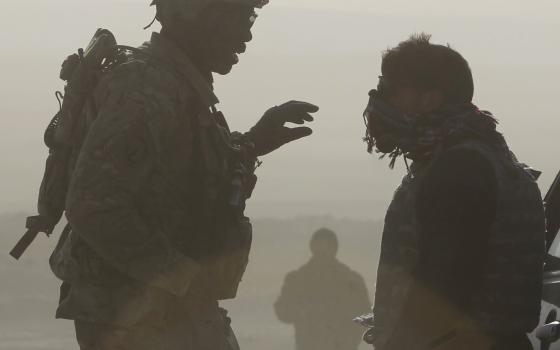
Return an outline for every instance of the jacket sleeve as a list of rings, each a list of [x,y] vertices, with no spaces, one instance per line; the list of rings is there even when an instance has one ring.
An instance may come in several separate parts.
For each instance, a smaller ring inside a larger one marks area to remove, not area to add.
[[[368,289],[365,281],[363,277],[356,272],[354,278],[350,285],[353,292],[352,297],[355,309],[357,313],[364,313],[367,311],[372,309],[372,305],[370,299]],[[355,315],[358,316],[358,314]]]
[[[485,156],[474,150],[458,148],[447,152],[433,165],[420,188],[417,205],[417,211],[420,228],[420,260],[418,277],[432,287],[442,292],[456,304],[466,300],[480,277],[484,267],[485,248],[487,247],[489,230],[495,218],[497,197],[497,183],[493,166]]]
[[[122,84],[116,79],[103,93],[96,119],[91,125],[79,156],[67,196],[66,215],[74,231],[101,257],[121,272],[144,284],[165,290],[176,295],[185,295],[199,268],[198,264],[175,249],[158,227],[150,227],[139,211],[139,199],[152,175],[156,171],[161,150],[158,143],[166,131],[162,121],[171,113],[168,97],[157,93],[144,85]]]
[[[298,320],[298,316],[304,311],[302,309],[304,301],[299,292],[300,288],[296,272],[291,272],[286,275],[280,296],[274,305],[275,313],[280,321],[288,324],[293,323]]]

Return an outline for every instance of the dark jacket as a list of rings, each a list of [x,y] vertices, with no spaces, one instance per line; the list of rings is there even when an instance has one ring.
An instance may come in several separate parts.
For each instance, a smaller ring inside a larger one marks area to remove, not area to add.
[[[539,321],[544,253],[544,213],[540,193],[534,179],[501,142],[492,143],[478,137],[465,137],[450,143],[449,139],[431,156],[416,162],[397,192],[387,215],[380,262],[374,312],[379,330],[378,344],[380,349],[424,349],[441,342],[454,348],[489,349],[505,339],[521,338],[535,327]]]

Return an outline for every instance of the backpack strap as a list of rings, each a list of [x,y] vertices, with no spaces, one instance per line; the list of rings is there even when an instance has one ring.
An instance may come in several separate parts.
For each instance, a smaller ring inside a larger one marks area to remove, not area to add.
[[[149,48],[143,47],[142,49],[124,45],[116,45],[117,49],[128,51],[136,54],[143,55],[152,59],[166,64],[167,66],[172,67],[182,76],[186,79],[195,91],[197,95],[200,99],[204,107],[215,110],[215,105],[219,103],[219,101],[208,83],[202,76],[186,55],[181,53],[181,64],[175,64],[169,59],[162,57],[157,57],[150,52]]]

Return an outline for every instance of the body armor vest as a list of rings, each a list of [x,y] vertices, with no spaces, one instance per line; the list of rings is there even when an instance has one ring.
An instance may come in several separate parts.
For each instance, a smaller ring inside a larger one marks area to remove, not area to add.
[[[195,226],[198,232],[190,232],[191,235],[199,235],[194,240],[196,244],[181,250],[201,264],[198,282],[206,288],[208,294],[219,300],[231,299],[235,297],[249,260],[249,255],[252,242],[252,226],[250,221],[244,214],[246,200],[251,197],[257,179],[254,173],[256,159],[249,159],[245,151],[246,147],[240,134],[231,132],[223,114],[215,109],[215,105],[219,102],[210,85],[203,78],[187,57],[183,56],[183,64],[179,69],[177,65],[171,65],[163,59],[154,57],[150,47],[143,46],[139,50],[135,50],[136,54],[145,55],[146,59],[172,70],[188,80],[196,94],[197,113],[193,117],[195,129],[195,141],[193,146],[197,155],[198,183],[192,186],[199,186],[193,207],[197,209]],[[184,241],[178,236],[176,242],[180,247]],[[189,236],[188,242],[193,242]]]
[[[542,199],[534,177],[523,164],[518,163],[512,154],[486,145],[479,141],[468,141],[455,146],[475,151],[482,155],[493,165],[498,186],[496,218],[489,232],[488,261],[480,284],[469,302],[471,314],[461,318],[469,320],[464,324],[449,325],[449,330],[461,328],[501,333],[530,332],[538,323],[540,315],[540,306],[544,257],[545,221]],[[415,164],[395,194],[386,216],[377,281],[374,312],[375,320],[376,347],[381,348],[389,339],[397,334],[398,324],[413,281],[413,274],[419,258],[418,231],[415,209],[415,200],[423,178],[441,151],[427,164]]]
[[[208,247],[207,254],[202,257],[204,278],[208,278],[206,282],[218,300],[231,299],[235,297],[249,260],[249,255],[252,242],[252,226],[248,218],[244,217],[245,202],[251,195],[256,182],[256,177],[254,173],[254,161],[248,160],[243,156],[243,147],[230,132],[229,127],[221,112],[208,112],[204,111],[198,117],[197,145],[200,158],[200,180],[202,185],[201,214],[199,218],[202,232],[207,232]]]

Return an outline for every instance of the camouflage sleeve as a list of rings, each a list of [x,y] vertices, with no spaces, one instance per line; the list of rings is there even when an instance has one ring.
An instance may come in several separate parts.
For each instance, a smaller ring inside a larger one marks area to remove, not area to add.
[[[92,124],[85,141],[72,178],[66,205],[66,213],[71,226],[96,253],[121,272],[144,284],[163,289],[177,295],[185,295],[199,267],[196,262],[176,250],[157,227],[151,227],[141,215],[138,208],[139,199],[156,167],[161,147],[157,147],[157,140],[162,137],[158,120],[167,116],[165,96],[159,96],[153,89],[138,86],[134,87],[108,89],[100,105],[96,120]]]

